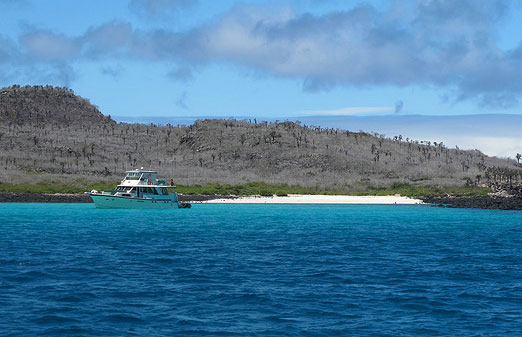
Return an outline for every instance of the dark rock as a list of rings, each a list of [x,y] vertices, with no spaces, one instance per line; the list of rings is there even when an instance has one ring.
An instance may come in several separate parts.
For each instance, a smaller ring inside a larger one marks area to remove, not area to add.
[[[0,192],[0,202],[25,202],[48,203],[92,203],[92,199],[86,194],[54,194],[32,193],[20,193],[4,192]]]
[[[92,203],[92,199],[86,194],[54,194],[32,193],[22,193],[0,192],[0,202],[24,202],[47,203]],[[194,202],[218,199],[233,199],[238,197],[236,196],[224,195],[194,195],[186,194],[188,195],[179,194],[179,201],[184,203],[189,202]]]
[[[455,208],[475,208],[486,209],[509,210],[522,210],[522,197],[516,196],[482,195],[484,196],[455,197],[451,196],[443,197],[419,197],[426,203],[427,203],[442,207]]]

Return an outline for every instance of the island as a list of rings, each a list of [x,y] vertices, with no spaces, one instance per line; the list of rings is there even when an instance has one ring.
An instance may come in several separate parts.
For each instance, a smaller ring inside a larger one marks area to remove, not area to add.
[[[269,122],[256,120],[216,119],[198,120],[190,125],[123,123],[103,114],[90,101],[75,94],[71,89],[51,86],[13,86],[0,90],[0,202],[90,202],[84,191],[111,189],[126,170],[143,167],[156,169],[162,178],[174,180],[182,201],[192,202],[225,199],[229,202],[238,202],[246,196],[256,196],[279,202],[291,202],[294,195],[324,196],[324,201],[341,200],[341,196],[362,197],[369,202],[371,196],[380,197],[388,196],[388,203],[401,203],[402,198],[445,207],[471,207],[501,209],[521,209],[522,166],[514,159],[490,157],[477,150],[450,149],[443,142],[410,139],[405,135],[387,136],[370,131],[355,131],[327,128],[288,121]]]

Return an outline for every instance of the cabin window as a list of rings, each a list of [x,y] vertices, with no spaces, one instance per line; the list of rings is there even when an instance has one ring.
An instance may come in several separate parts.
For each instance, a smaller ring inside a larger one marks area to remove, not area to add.
[[[155,195],[159,195],[158,194],[157,188],[152,188]]]
[[[140,172],[127,172],[126,175],[126,179],[131,180],[135,180],[139,179],[140,175]]]
[[[168,195],[168,191],[167,188],[163,187],[161,189],[162,195]]]

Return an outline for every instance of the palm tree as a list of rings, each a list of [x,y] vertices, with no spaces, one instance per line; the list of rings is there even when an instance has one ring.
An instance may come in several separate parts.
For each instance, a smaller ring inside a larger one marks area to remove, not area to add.
[[[522,156],[520,153],[517,153],[516,156],[517,162],[520,163],[520,158],[521,160]]]

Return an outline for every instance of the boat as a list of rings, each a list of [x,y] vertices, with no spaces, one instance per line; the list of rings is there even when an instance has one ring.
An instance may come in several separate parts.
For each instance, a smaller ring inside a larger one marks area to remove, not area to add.
[[[110,191],[101,191],[93,190],[87,193],[92,199],[97,208],[134,208],[157,209],[186,208],[190,208],[190,204],[180,202],[174,185],[171,178],[169,185],[163,180],[159,180],[156,171],[141,169],[125,171],[125,177],[115,189]]]

